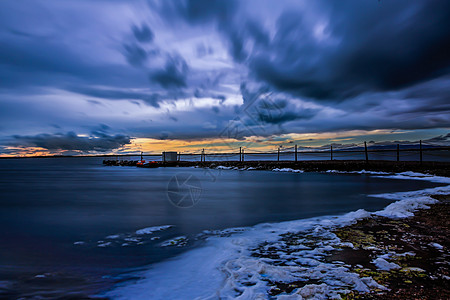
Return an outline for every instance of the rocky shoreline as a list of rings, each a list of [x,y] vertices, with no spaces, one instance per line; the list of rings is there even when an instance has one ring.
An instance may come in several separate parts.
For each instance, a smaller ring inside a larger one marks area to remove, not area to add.
[[[435,195],[439,202],[431,205],[429,209],[418,210],[412,218],[394,219],[378,216],[363,219],[353,224],[335,229],[331,232],[340,239],[340,243],[320,259],[324,263],[334,265],[336,270],[344,269],[348,278],[356,274],[363,279],[368,279],[364,282],[371,287],[370,291],[363,291],[351,290],[340,294],[341,299],[450,299],[449,249],[450,245],[450,195]],[[325,243],[326,239],[306,236],[309,242],[305,244],[305,233],[290,233],[282,236],[281,241],[287,246],[282,249],[268,245],[262,245],[254,250],[254,256],[264,260],[269,260],[279,265],[289,266],[290,260],[281,260],[295,252],[299,245],[314,248]],[[279,297],[283,299],[293,299],[298,296],[295,292],[309,286],[317,289],[323,286],[323,281],[318,274],[310,277],[306,280],[287,282],[276,282],[268,281],[270,297]],[[299,294],[309,300],[308,291]]]
[[[335,233],[343,242],[351,243],[354,247],[346,247],[332,254],[331,260],[337,259],[352,266],[352,271],[357,273],[361,276],[370,276],[380,284],[390,289],[379,293],[365,294],[353,293],[347,294],[343,299],[450,299],[449,247],[450,243],[450,195],[436,195],[435,198],[441,201],[432,205],[429,209],[417,211],[413,217],[402,219],[392,219],[379,217],[362,220],[353,225],[338,229]],[[382,270],[384,262],[386,270]],[[374,259],[381,256],[386,258]]]

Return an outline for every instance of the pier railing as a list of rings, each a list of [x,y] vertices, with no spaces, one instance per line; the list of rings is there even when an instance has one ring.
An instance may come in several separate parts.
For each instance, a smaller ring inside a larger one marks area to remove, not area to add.
[[[434,144],[429,142],[420,142],[416,144],[395,143],[383,145],[368,143],[354,144],[350,146],[342,146],[336,144],[314,148],[304,147],[297,145],[279,146],[274,151],[263,151],[248,146],[236,148],[226,152],[220,151],[218,149],[206,148],[198,152],[178,152],[177,161],[285,161],[301,161],[324,160],[354,160],[377,161],[387,160],[388,161],[437,161],[450,162],[450,146]],[[162,155],[144,153],[144,157],[148,160],[164,161]]]

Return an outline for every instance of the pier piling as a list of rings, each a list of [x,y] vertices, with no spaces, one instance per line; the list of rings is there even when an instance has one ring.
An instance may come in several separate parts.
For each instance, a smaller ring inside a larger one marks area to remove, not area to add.
[[[297,145],[295,145],[295,162],[299,161],[297,160],[298,156],[297,151]]]
[[[368,162],[368,154],[367,145],[366,141],[364,141],[365,153],[365,161]]]

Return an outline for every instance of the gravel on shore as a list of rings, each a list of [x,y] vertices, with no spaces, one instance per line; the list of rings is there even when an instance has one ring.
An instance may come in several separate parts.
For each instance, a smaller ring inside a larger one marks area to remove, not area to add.
[[[360,292],[353,290],[340,295],[342,299],[450,299],[450,273],[449,268],[450,226],[450,195],[437,195],[432,197],[440,201],[435,204],[431,204],[430,208],[417,211],[413,217],[397,219],[376,216],[360,220],[354,224],[338,228],[332,232],[341,240],[340,244],[324,258],[324,262],[346,267],[350,273],[358,274],[362,278],[372,278],[378,284],[368,292]],[[269,295],[273,297],[292,294],[296,289],[311,285],[321,284],[320,280],[310,279],[306,281],[282,282],[270,282]],[[270,258],[275,259],[282,257],[280,250],[265,246],[257,249],[256,255],[264,259]],[[285,244],[296,245],[305,238],[303,234],[290,233],[282,237]]]
[[[402,219],[391,219],[380,217],[362,220],[353,225],[341,228],[335,232],[341,241],[352,243],[354,248],[345,248],[332,254],[331,260],[337,259],[351,265],[353,271],[363,276],[370,276],[380,284],[390,289],[381,293],[367,294],[352,293],[345,296],[344,299],[450,299],[449,249],[450,245],[450,195],[437,195],[433,198],[441,200],[429,209],[417,211],[413,217]],[[393,254],[386,256],[386,262],[399,266],[388,270],[381,270],[374,259],[387,251]]]

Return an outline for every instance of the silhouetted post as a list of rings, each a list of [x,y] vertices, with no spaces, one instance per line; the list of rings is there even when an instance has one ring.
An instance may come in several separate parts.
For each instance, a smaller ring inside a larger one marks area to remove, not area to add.
[[[333,148],[331,144],[330,149],[330,160],[333,160]]]
[[[181,153],[179,151],[178,153],[178,161],[180,161],[181,157]]]
[[[244,150],[246,149],[242,149],[242,162],[244,162]]]
[[[295,162],[297,162],[297,145],[295,145]]]
[[[422,146],[422,140],[420,140],[420,163],[422,164],[423,159]]]
[[[240,147],[239,154],[239,161],[242,162],[242,147]]]
[[[165,156],[165,152],[163,152],[163,162],[167,161],[166,160]]]
[[[203,162],[207,161],[206,160],[205,150],[203,147],[202,151],[203,157]]]
[[[368,161],[368,155],[367,144],[368,143],[364,142],[365,152],[365,159],[367,163]]]
[[[400,155],[399,144],[397,144],[397,163],[399,160]]]
[[[280,147],[278,147],[278,150],[277,161],[280,161]]]
[[[143,158],[143,152],[141,152],[140,159],[142,162]]]

